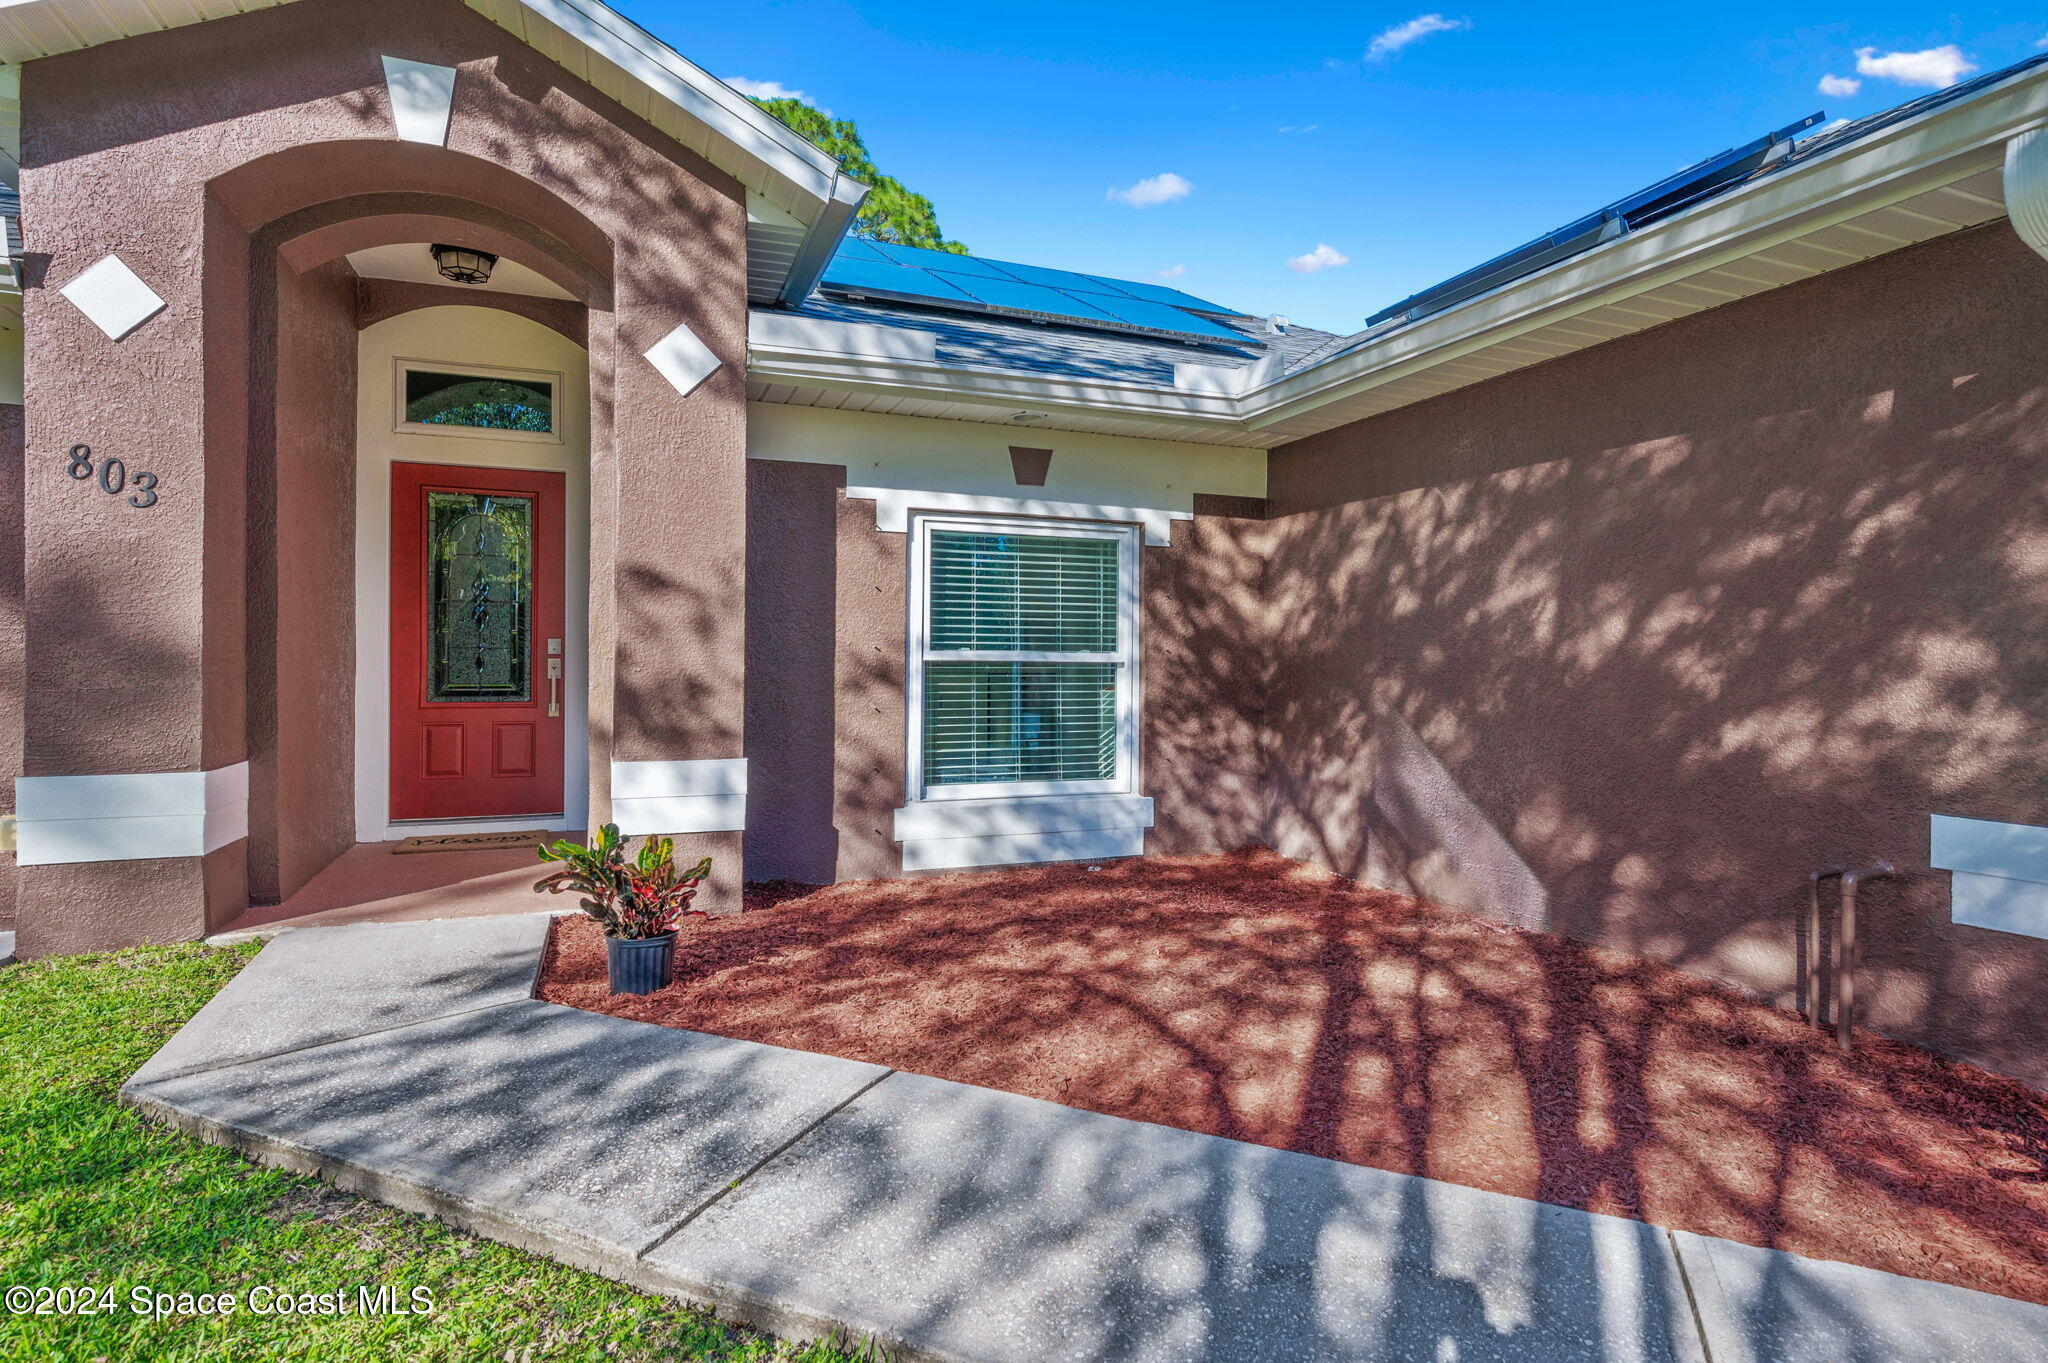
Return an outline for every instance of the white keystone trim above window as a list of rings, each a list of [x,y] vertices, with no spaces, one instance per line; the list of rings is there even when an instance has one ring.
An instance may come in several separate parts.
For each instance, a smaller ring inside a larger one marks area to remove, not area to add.
[[[211,771],[193,772],[26,777],[16,778],[17,860],[20,865],[69,864],[153,858],[198,857],[248,836],[248,765],[243,762]]]
[[[725,759],[632,761],[612,763],[612,821],[626,835],[669,834],[744,830],[746,821],[747,759]]]
[[[1015,498],[860,486],[845,488],[846,498],[875,500],[877,529],[900,533],[908,531],[911,513],[925,511],[1133,524],[1142,526],[1147,545],[1169,545],[1172,521],[1193,521],[1194,511],[1102,505],[1026,498]]]

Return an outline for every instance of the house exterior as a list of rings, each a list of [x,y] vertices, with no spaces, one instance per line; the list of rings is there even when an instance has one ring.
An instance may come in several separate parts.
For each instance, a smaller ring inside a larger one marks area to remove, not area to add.
[[[753,106],[595,0],[313,0],[165,9],[130,0],[33,0],[0,8],[7,138],[20,200],[0,430],[21,455],[0,485],[0,746],[13,851],[0,855],[0,903],[28,956],[191,938],[288,896],[348,849],[418,832],[616,824],[717,858],[711,902],[734,906],[741,878],[819,881],[1263,843],[1370,883],[1657,958],[1788,1004],[1800,998],[1809,873],[1886,857],[1907,874],[1866,891],[1864,1005],[1878,1030],[2048,1085],[2048,464],[2048,65],[2021,65],[1843,128],[1783,131],[1392,309],[1352,336],[1327,335],[1144,284],[876,247],[847,235],[865,187]]]

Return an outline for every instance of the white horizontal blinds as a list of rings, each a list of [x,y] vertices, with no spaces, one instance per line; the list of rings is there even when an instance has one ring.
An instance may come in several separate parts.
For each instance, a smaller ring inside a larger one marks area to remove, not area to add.
[[[1116,775],[1118,752],[1120,545],[1113,537],[933,529],[928,550],[928,626],[922,702],[922,765],[927,786],[1109,780]]]
[[[1117,742],[1116,665],[1091,663],[933,662],[926,665],[924,700],[924,770],[927,784],[937,785],[1110,779],[1115,773]]]
[[[993,651],[1111,653],[1117,652],[1118,584],[1118,542],[1101,538],[1058,538],[1042,535],[933,530],[930,548],[930,648],[934,651]]]

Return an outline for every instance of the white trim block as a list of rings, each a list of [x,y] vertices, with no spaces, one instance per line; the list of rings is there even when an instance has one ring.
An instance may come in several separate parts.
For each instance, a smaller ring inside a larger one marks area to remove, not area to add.
[[[744,830],[746,819],[747,759],[722,759],[620,762],[612,763],[612,821],[627,835],[687,833]]]
[[[905,871],[933,871],[1066,861],[1099,860],[1143,855],[1143,829],[1116,829],[1112,830],[1080,830],[1048,833],[916,840],[903,843],[903,863]]]
[[[1145,830],[1155,822],[1152,798],[1132,795],[1073,795],[914,802],[896,811],[894,834],[902,844],[905,871],[938,870],[1076,860],[1092,860],[1142,855]]]
[[[445,145],[450,119],[456,72],[453,68],[384,56],[382,60],[391,103],[396,134],[399,139],[440,146]]]
[[[143,322],[167,306],[164,300],[116,255],[109,254],[82,271],[58,291],[112,340],[120,340]]]
[[[721,362],[701,340],[685,325],[679,324],[643,355],[681,395],[686,396],[721,366]]]
[[[1958,924],[2048,939],[2048,827],[1933,814],[1930,818],[1930,865],[1951,871],[1951,920]]]
[[[749,313],[749,347],[780,352],[878,358],[920,363],[936,363],[936,337],[934,333],[895,327],[834,321],[758,310]]]
[[[1930,863],[1934,868],[2022,880],[2048,882],[2048,827],[2043,827],[1953,816],[1931,815],[1930,820]]]
[[[863,486],[845,488],[846,498],[875,500],[878,530],[906,533],[912,511],[931,511],[1099,521],[1142,525],[1146,544],[1163,546],[1170,543],[1172,521],[1194,519],[1193,511],[1101,505],[1049,500],[932,492]]]
[[[2048,938],[2048,884],[1967,872],[1952,873],[1951,916],[1954,923],[2039,938]]]
[[[248,770],[246,762],[211,771],[111,775],[22,777],[15,781],[19,865],[66,864],[151,858],[200,856],[248,836]]]
[[[914,802],[894,812],[894,836],[898,841],[1150,828],[1154,821],[1154,801],[1149,797],[1125,795],[1058,795]]]

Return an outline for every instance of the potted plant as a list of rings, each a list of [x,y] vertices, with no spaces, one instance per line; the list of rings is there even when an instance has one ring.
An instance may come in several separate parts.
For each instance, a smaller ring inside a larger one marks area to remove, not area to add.
[[[614,994],[647,994],[671,983],[672,950],[681,916],[702,910],[691,907],[697,890],[713,865],[708,855],[686,871],[677,870],[672,837],[649,838],[630,862],[626,857],[624,840],[615,824],[605,824],[587,847],[563,839],[537,848],[543,861],[560,863],[560,867],[535,884],[536,891],[580,894],[580,908],[600,925],[606,939],[609,986]]]

